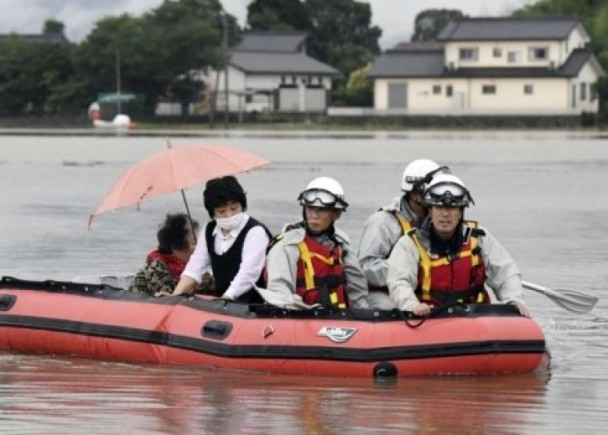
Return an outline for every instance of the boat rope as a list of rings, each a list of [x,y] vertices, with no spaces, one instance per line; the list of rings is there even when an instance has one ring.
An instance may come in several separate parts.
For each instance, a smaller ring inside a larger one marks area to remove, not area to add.
[[[420,327],[428,319],[441,316],[445,318],[445,314],[452,314],[457,311],[469,311],[469,308],[467,304],[460,301],[455,301],[455,302],[437,307],[434,307],[428,315],[418,316],[411,312],[399,311],[401,317],[406,325],[414,329]]]

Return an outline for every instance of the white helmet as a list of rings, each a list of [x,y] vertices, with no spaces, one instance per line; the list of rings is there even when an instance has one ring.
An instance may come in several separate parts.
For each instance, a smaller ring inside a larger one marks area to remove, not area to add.
[[[405,192],[413,192],[411,191],[423,192],[426,186],[431,180],[434,175],[439,172],[444,172],[449,173],[449,168],[446,166],[440,166],[433,161],[426,159],[418,159],[409,163],[405,168],[402,177],[401,189]]]
[[[304,191],[300,193],[297,199],[302,206],[311,206],[335,209],[345,211],[349,204],[344,199],[344,191],[339,182],[332,178],[328,177],[317,177],[309,183]]]
[[[426,207],[434,205],[453,207],[467,207],[471,204],[474,204],[473,198],[461,179],[451,174],[442,174],[435,175],[428,185],[423,195],[422,204]]]

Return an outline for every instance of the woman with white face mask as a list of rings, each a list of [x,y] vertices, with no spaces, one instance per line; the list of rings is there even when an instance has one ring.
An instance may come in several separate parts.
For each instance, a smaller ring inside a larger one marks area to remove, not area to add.
[[[226,176],[208,181],[203,195],[204,205],[212,220],[206,225],[204,233],[199,239],[196,248],[187,265],[173,293],[175,295],[190,294],[199,283],[205,271],[212,270],[215,282],[215,295],[226,299],[237,300],[248,303],[258,303],[263,301],[253,288],[255,283],[259,283],[265,263],[265,254],[271,235],[266,227],[246,213],[247,205],[245,192],[234,176]]]

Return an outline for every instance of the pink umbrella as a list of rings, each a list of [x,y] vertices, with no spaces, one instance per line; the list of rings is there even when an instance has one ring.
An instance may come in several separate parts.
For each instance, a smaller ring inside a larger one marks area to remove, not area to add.
[[[145,199],[181,190],[188,214],[190,214],[183,189],[219,177],[247,171],[270,163],[268,160],[242,150],[229,147],[224,145],[188,146],[172,147],[168,142],[168,148],[140,161],[124,172],[112,186],[107,193],[101,203],[89,218],[89,229],[94,218],[101,213],[134,204],[139,208],[140,203]]]

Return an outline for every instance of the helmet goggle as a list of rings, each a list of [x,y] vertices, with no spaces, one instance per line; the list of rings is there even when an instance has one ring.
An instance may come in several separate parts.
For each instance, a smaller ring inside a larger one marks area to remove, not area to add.
[[[442,182],[431,187],[426,193],[423,199],[423,204],[426,206],[435,205],[451,207],[467,207],[470,203],[474,204],[473,198],[468,190],[462,186],[451,182]]]
[[[340,209],[345,210],[348,205],[348,203],[343,199],[324,189],[310,189],[302,192],[298,197],[301,206],[307,206],[320,207],[327,208]]]
[[[408,180],[406,176],[406,181],[412,182],[412,191],[417,192],[423,192],[427,184],[431,182],[434,176],[438,173],[450,174],[451,172],[448,166],[441,166],[436,169],[429,172],[423,177],[418,178],[415,180]]]

